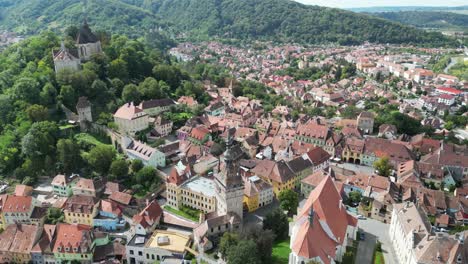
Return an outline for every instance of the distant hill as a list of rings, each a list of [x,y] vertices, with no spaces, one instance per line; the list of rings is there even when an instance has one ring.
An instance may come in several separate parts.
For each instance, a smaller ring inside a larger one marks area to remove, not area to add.
[[[116,33],[123,33],[136,36],[143,34],[146,30],[160,26],[171,29],[178,33],[183,33],[190,38],[207,39],[214,37],[242,39],[247,40],[268,40],[317,44],[322,43],[357,44],[366,41],[382,43],[402,43],[437,46],[455,45],[455,41],[437,33],[429,33],[418,29],[371,16],[338,9],[304,5],[290,0],[88,0],[88,16],[90,23],[96,27]],[[69,25],[77,25],[83,18],[83,5],[81,0],[0,0],[0,6],[5,6],[0,12],[0,27],[27,33],[35,33],[46,28],[60,30]]]
[[[383,12],[389,12],[412,11],[453,11],[468,10],[468,5],[464,5],[466,6],[449,7],[439,6],[390,6],[374,7],[352,8],[348,8],[346,9],[355,12],[366,12],[370,13]]]
[[[290,0],[152,0],[150,1],[140,1],[140,6],[153,12],[173,24],[181,31],[189,32],[196,35],[231,37],[247,39],[262,39],[313,43],[336,42],[343,44],[354,44],[366,41],[385,43],[430,43],[436,45],[448,43],[446,38],[437,33],[429,33],[399,24],[393,23],[364,14],[358,14],[343,10],[316,6],[304,5]]]
[[[36,33],[45,29],[55,30],[57,31],[62,30],[71,25],[80,25],[84,18],[83,11],[84,10],[83,1],[78,0],[0,0],[0,16],[0,28],[4,28],[27,34]],[[127,4],[118,0],[89,0],[87,8],[87,16],[96,29],[101,29],[116,33],[121,33],[129,35],[140,35],[146,29],[157,27],[159,21],[153,13],[133,5]]]
[[[468,29],[468,15],[453,13],[449,12],[435,11],[403,11],[399,12],[387,12],[371,13],[373,15],[386,19],[402,23],[419,27],[428,28],[467,27]]]

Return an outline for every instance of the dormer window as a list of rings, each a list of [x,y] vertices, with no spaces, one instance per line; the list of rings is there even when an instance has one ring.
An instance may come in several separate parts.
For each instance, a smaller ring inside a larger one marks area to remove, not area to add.
[[[69,252],[70,250],[69,246],[68,248],[67,246],[65,249],[66,252]]]
[[[59,246],[57,249],[59,251],[63,250],[61,249],[63,248]]]
[[[73,250],[74,252],[78,252],[78,248],[76,247],[74,247]]]

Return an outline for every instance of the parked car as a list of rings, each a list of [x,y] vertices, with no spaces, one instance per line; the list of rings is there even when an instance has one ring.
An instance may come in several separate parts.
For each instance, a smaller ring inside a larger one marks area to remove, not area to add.
[[[361,231],[360,236],[360,240],[365,240],[365,233],[362,233]]]
[[[362,215],[358,215],[357,218],[360,220],[366,220],[366,217]]]

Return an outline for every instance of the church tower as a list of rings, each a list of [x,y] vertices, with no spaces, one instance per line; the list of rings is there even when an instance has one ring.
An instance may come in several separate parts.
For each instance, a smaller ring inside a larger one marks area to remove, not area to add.
[[[226,141],[226,150],[224,153],[223,162],[223,166],[219,173],[215,175],[217,206],[217,214],[220,216],[225,215],[230,213],[234,213],[242,219],[243,215],[243,203],[244,187],[242,178],[240,174],[240,161],[244,154],[238,143],[237,145],[233,138],[233,129],[229,129]]]
[[[79,58],[83,61],[89,60],[91,57],[93,55],[102,53],[101,43],[95,34],[91,30],[88,24],[86,18],[83,24],[80,29],[78,33],[76,46],[77,44]]]

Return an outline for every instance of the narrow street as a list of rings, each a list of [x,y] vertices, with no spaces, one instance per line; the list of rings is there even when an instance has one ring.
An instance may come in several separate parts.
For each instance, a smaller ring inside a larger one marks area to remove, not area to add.
[[[385,261],[386,264],[398,264],[395,253],[391,244],[389,235],[388,233],[390,225],[389,224],[385,224],[376,220],[367,218],[369,219],[363,220],[359,220],[358,224],[360,231],[365,233],[365,240],[360,242],[358,248],[356,260],[355,264],[363,264],[372,263],[373,259],[373,254],[376,243],[378,240],[382,245],[382,249]]]

